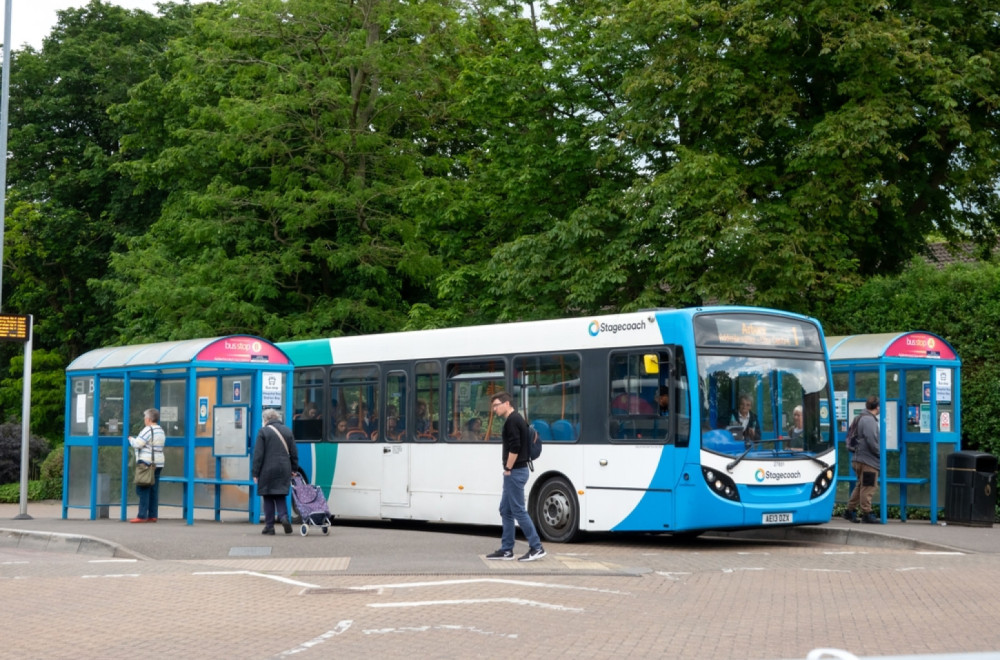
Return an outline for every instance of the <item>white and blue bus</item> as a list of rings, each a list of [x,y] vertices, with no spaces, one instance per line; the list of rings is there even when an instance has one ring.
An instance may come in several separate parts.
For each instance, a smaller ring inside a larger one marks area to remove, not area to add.
[[[300,462],[310,481],[327,491],[331,513],[339,517],[497,524],[501,486],[501,420],[491,416],[491,395],[510,391],[518,409],[538,431],[545,447],[526,488],[529,511],[544,539],[567,543],[583,531],[640,531],[695,535],[703,531],[822,523],[831,519],[836,452],[831,413],[831,378],[822,329],[815,319],[778,311],[743,307],[707,307],[301,341],[278,344],[294,362],[292,428],[299,443]]]

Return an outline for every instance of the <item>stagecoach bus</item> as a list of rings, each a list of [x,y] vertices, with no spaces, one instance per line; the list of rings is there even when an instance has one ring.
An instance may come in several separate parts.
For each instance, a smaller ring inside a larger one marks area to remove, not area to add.
[[[528,510],[545,540],[566,543],[583,531],[639,531],[694,535],[704,531],[823,523],[830,519],[834,496],[835,454],[830,373],[822,330],[817,320],[789,313],[749,307],[709,307],[288,342],[279,345],[294,362],[292,428],[299,445],[300,462],[311,482],[326,490],[333,516],[499,524],[502,420],[492,416],[491,395],[510,391],[517,408],[538,431],[545,447],[526,487]]]

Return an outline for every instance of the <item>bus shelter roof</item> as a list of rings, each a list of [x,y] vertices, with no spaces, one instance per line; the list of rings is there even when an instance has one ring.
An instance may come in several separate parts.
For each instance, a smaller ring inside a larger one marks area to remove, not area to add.
[[[825,337],[831,362],[857,360],[875,360],[883,358],[897,358],[943,360],[958,360],[957,354],[947,341],[936,335],[925,332],[898,332]]]
[[[259,365],[288,365],[290,361],[283,351],[269,341],[249,335],[206,338],[101,348],[90,351],[76,358],[67,368],[66,372],[125,369],[149,367],[180,366],[195,362],[251,363]]]

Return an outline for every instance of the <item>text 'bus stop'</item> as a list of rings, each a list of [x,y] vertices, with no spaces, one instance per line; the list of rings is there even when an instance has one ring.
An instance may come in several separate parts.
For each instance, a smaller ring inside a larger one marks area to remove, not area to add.
[[[128,436],[137,434],[143,427],[143,412],[151,407],[160,410],[160,424],[166,435],[165,462],[160,485],[160,506],[181,506],[187,523],[193,525],[195,508],[212,508],[218,521],[222,510],[246,511],[249,521],[259,520],[259,504],[251,478],[253,442],[260,427],[263,408],[288,409],[288,379],[293,367],[284,352],[264,339],[243,335],[96,349],[77,358],[66,368],[66,409],[62,516],[66,519],[69,508],[86,508],[93,520],[113,505],[121,507],[121,519],[126,520],[127,505],[137,503],[127,454]]]
[[[838,487],[838,501],[846,502],[855,479],[844,442],[850,421],[863,410],[867,396],[878,395],[881,403],[880,424],[881,468],[878,499],[882,523],[886,522],[888,506],[900,506],[900,518],[905,521],[907,506],[929,507],[931,523],[936,524],[938,509],[944,506],[942,484],[947,456],[960,448],[961,417],[960,394],[960,360],[951,346],[942,338],[927,332],[907,332],[831,337],[826,337],[834,382],[838,448],[838,478],[847,487]]]

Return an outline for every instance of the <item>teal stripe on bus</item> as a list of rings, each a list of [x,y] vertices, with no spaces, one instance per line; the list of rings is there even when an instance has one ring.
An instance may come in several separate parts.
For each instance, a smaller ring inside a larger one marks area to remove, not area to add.
[[[336,465],[339,443],[316,443],[312,445],[313,449],[313,458],[314,464],[313,483],[321,488],[329,501]]]
[[[323,365],[333,365],[333,357],[329,338],[308,340],[279,343],[280,347],[296,367]]]

